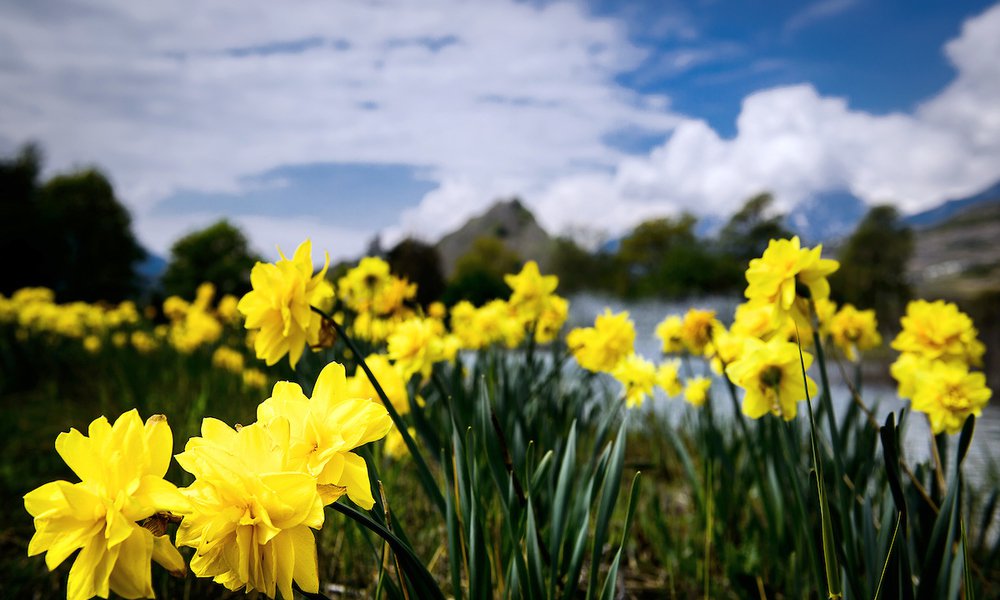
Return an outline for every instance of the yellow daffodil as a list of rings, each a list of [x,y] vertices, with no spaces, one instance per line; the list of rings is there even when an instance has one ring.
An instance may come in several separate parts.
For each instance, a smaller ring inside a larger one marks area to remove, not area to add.
[[[684,389],[684,398],[687,402],[696,407],[700,407],[704,405],[708,398],[708,393],[712,382],[710,378],[704,377],[695,377],[686,381]]]
[[[960,361],[970,366],[981,366],[981,358],[985,350],[984,346],[978,339],[978,332],[969,316],[960,311],[955,304],[942,301],[928,302],[921,299],[908,303],[906,315],[901,319],[902,329],[892,343],[892,347],[900,352],[917,354],[928,359],[939,359],[947,361]]]
[[[656,376],[656,384],[670,397],[675,397],[682,393],[682,385],[679,376],[679,372],[680,364],[679,360],[671,360],[661,363],[657,369]]]
[[[641,406],[645,398],[652,395],[656,382],[656,369],[654,364],[638,355],[633,353],[619,362],[611,373],[616,380],[622,384],[627,407],[632,408]]]
[[[663,354],[676,354],[684,351],[685,347],[682,335],[683,325],[683,319],[678,315],[669,315],[655,327],[655,334],[662,342],[662,350]]]
[[[350,270],[338,280],[337,291],[339,298],[352,310],[358,313],[362,313],[372,311],[375,297],[391,277],[389,264],[380,258],[376,257],[365,257],[360,260],[358,265]]]
[[[265,387],[267,384],[267,376],[261,370],[254,368],[244,369],[242,373],[242,378],[244,387],[256,389]]]
[[[689,309],[684,316],[681,328],[681,338],[685,348],[694,355],[703,355],[712,338],[712,333],[715,328],[721,327],[721,323],[716,319],[714,311],[707,310]]]
[[[742,355],[746,340],[748,336],[737,333],[731,330],[727,331],[724,327],[720,326],[714,329],[712,341],[706,348],[705,355],[711,358],[711,367],[714,372],[721,375],[724,371],[725,366],[739,359]]]
[[[101,339],[95,335],[89,335],[84,339],[83,344],[84,348],[88,353],[95,354],[101,350],[102,344]]]
[[[222,321],[228,323],[238,323],[241,318],[238,308],[239,299],[230,294],[225,294],[220,300],[216,309],[217,314]]]
[[[134,331],[131,335],[130,340],[133,347],[141,354],[146,354],[155,350],[158,346],[156,340],[145,331]]]
[[[398,460],[405,457],[410,453],[405,443],[402,435],[396,427],[393,427],[386,437],[383,446],[385,455],[393,459]],[[411,437],[416,437],[416,429],[408,426],[407,430]]]
[[[221,346],[214,351],[212,358],[212,363],[214,367],[235,373],[242,373],[244,366],[244,358],[242,353],[234,349],[225,346]]]
[[[33,517],[36,531],[29,544],[28,556],[46,552],[46,565],[53,570],[75,551],[80,550],[69,573],[67,597],[72,600],[90,598],[96,595],[107,598],[110,591],[127,598],[153,597],[150,561],[155,561],[179,575],[185,571],[184,561],[165,535],[156,536],[138,523],[159,513],[180,513],[189,509],[188,502],[176,487],[163,479],[169,465],[173,438],[165,418],[160,415],[150,417],[144,425],[135,409],[120,416],[112,426],[104,416],[91,422],[86,436],[75,429],[59,435],[56,441],[56,450],[81,481],[77,484],[59,480],[44,485],[24,495],[25,508]]]
[[[425,379],[430,376],[434,364],[443,360],[443,349],[441,345],[441,337],[436,322],[431,319],[412,318],[400,324],[388,339],[388,354],[406,379],[419,372]]]
[[[184,452],[175,457],[183,468],[195,476],[195,480],[184,492],[191,502],[191,511],[185,515],[177,533],[177,544],[196,548],[189,566],[198,577],[210,577],[230,590],[260,591],[273,598],[278,591],[285,600],[293,600],[292,581],[305,592],[318,592],[318,567],[314,537],[310,529],[320,529],[324,520],[323,504],[317,489],[315,476],[290,466],[290,428],[287,419],[275,419],[266,426],[261,423],[235,429],[215,419],[205,418],[202,424],[201,436],[189,439]]]
[[[353,452],[355,448],[384,437],[393,424],[385,408],[371,399],[352,397],[349,392],[343,366],[337,363],[329,363],[319,375],[311,398],[307,398],[298,384],[283,381],[275,384],[271,397],[259,405],[257,412],[258,421],[269,426],[277,420],[287,420],[290,426],[289,446],[287,464],[296,470],[302,470],[314,477],[324,504],[329,504],[346,493],[353,502],[369,510],[374,502],[371,492],[367,468],[363,459]]]
[[[927,413],[933,434],[944,432],[954,434],[960,431],[966,419],[970,416],[980,416],[992,393],[985,385],[984,373],[970,372],[964,364],[936,361],[917,376],[917,384],[912,397],[912,409]]]
[[[581,367],[594,372],[611,372],[619,362],[634,351],[635,330],[627,312],[612,314],[609,308],[604,313],[596,317],[595,326],[591,328],[576,328],[567,335],[567,343]]]
[[[365,361],[396,411],[400,414],[407,414],[410,410],[406,382],[399,368],[391,364],[387,356],[379,354],[373,354],[367,357]],[[382,403],[373,385],[363,369],[359,366],[352,377],[347,378],[347,396],[354,398],[362,398]]]
[[[508,301],[512,309],[519,317],[523,321],[530,323],[537,321],[545,308],[545,299],[553,293],[558,285],[558,277],[553,275],[545,276],[541,274],[536,261],[528,261],[518,274],[509,274],[504,276],[505,281],[512,291]]]
[[[879,346],[882,340],[877,328],[877,322],[874,310],[866,310],[860,311],[850,304],[846,304],[828,320],[827,330],[834,343],[845,355],[850,361],[857,361],[859,357],[859,352],[871,349]]]
[[[809,376],[803,377],[798,345],[779,338],[766,342],[747,338],[742,357],[726,367],[726,373],[733,382],[745,390],[742,408],[744,414],[755,419],[770,412],[787,420],[793,419],[797,413],[797,402],[805,399],[807,388],[810,398],[816,394],[816,384]],[[813,356],[803,352],[802,359],[807,370],[811,364]]]
[[[447,309],[443,303],[439,301],[435,301],[430,303],[427,309],[427,315],[430,317],[443,320],[447,315]]]
[[[306,240],[297,249],[291,261],[284,256],[275,264],[257,262],[251,272],[251,282],[253,289],[240,300],[237,307],[246,317],[245,328],[261,330],[255,339],[256,356],[272,366],[287,353],[291,366],[295,367],[307,344],[317,345],[323,318],[311,310],[310,306],[318,306],[327,301],[331,288],[323,283],[329,260],[328,256],[322,269],[314,275],[310,241]]]
[[[553,342],[557,337],[568,316],[569,306],[569,302],[565,299],[552,293],[544,299],[542,311],[535,325],[535,341],[540,344],[547,344]]]
[[[827,276],[839,269],[839,263],[834,260],[821,258],[822,245],[810,249],[801,247],[799,239],[796,235],[792,239],[771,240],[762,257],[752,259],[746,272],[747,285],[745,296],[753,303],[771,306],[774,324],[779,325],[789,315],[802,325],[808,322],[808,299],[815,301],[829,298],[829,286]]]

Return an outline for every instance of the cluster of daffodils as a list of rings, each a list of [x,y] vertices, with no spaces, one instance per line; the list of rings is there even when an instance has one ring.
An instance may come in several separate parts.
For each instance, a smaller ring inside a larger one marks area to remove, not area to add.
[[[14,327],[17,339],[23,341],[33,337],[49,341],[62,338],[76,340],[89,352],[98,352],[110,334],[117,331],[131,329],[141,321],[137,307],[133,302],[127,301],[111,307],[80,302],[62,304],[56,303],[54,291],[46,288],[25,288],[15,292],[9,299],[0,294],[0,323]]]
[[[913,409],[927,414],[933,433],[957,433],[970,415],[979,416],[991,396],[991,392],[986,386],[984,373],[971,371],[972,367],[981,367],[985,348],[978,338],[978,332],[970,318],[953,304],[942,301],[930,302],[919,300],[908,303],[906,314],[901,321],[903,328],[891,344],[901,354],[891,367],[891,374],[897,380],[899,397],[911,399]]]
[[[74,429],[57,437],[56,450],[81,481],[53,481],[24,495],[25,507],[34,519],[36,531],[29,545],[29,556],[46,553],[46,564],[52,570],[79,549],[69,575],[68,599],[107,597],[110,591],[127,598],[152,598],[151,561],[182,577],[188,567],[165,531],[169,522],[179,522],[175,545],[195,548],[189,567],[196,576],[210,578],[231,590],[259,591],[270,597],[293,598],[292,582],[307,592],[318,592],[318,565],[313,531],[324,524],[324,507],[344,496],[367,510],[374,504],[367,466],[354,449],[386,436],[392,424],[387,411],[376,402],[353,396],[343,366],[333,362],[322,371],[309,398],[296,383],[277,382],[270,397],[258,406],[255,424],[232,427],[211,417],[203,420],[200,436],[190,439],[176,460],[195,479],[187,488],[179,488],[164,479],[170,461],[173,438],[165,417],[157,414],[143,424],[136,410],[121,415],[112,425],[103,416],[90,424],[87,436]]]
[[[432,303],[425,313],[411,306],[417,290],[416,285],[392,274],[388,263],[378,257],[366,257],[337,281],[336,292],[324,279],[326,267],[314,275],[310,243],[306,240],[296,251],[291,261],[283,256],[276,264],[258,263],[251,273],[252,291],[239,301],[238,308],[246,317],[245,327],[254,332],[257,357],[272,365],[287,354],[293,369],[307,346],[317,348],[332,340],[332,324],[323,321],[334,305],[343,309],[328,318],[345,325],[351,335],[375,344],[384,344],[384,358],[407,380],[416,374],[426,379],[437,362],[453,361],[460,350],[480,350],[496,344],[516,347],[532,336],[535,342],[545,344],[556,340],[568,313],[568,302],[554,293],[558,282],[555,276],[543,276],[534,261],[527,262],[520,273],[508,275],[505,280],[512,290],[509,299],[498,299],[478,308],[467,302],[458,302],[449,314],[441,303]]]
[[[603,313],[597,316],[593,327],[575,328],[567,334],[566,343],[579,365],[590,372],[611,374],[621,385],[626,403],[629,408],[641,406],[645,398],[652,395],[657,384],[658,374],[656,365],[634,352],[634,345],[636,333],[628,312],[614,314],[607,308]]]
[[[160,311],[167,322],[154,325],[158,307],[148,306],[141,314],[135,303],[128,301],[112,306],[79,302],[61,304],[56,302],[54,292],[46,288],[27,288],[17,291],[9,299],[0,295],[0,325],[12,328],[16,339],[23,342],[33,338],[49,345],[61,340],[78,344],[88,353],[96,355],[109,348],[130,351],[140,355],[149,355],[164,349],[171,349],[182,354],[191,354],[202,349],[212,350],[212,364],[221,370],[232,372],[242,377],[246,387],[261,388],[267,385],[267,377],[261,370],[245,365],[242,336],[236,296],[225,295],[213,306],[215,288],[211,283],[200,285],[192,302],[177,296],[170,296],[163,303]]]
[[[337,293],[340,300],[355,315],[350,332],[356,337],[373,342],[384,342],[397,325],[417,315],[408,303],[412,303],[417,294],[417,286],[405,279],[391,274],[388,263],[377,257],[366,257],[337,281]]]
[[[665,356],[675,356],[672,371],[676,373],[678,360],[688,355],[706,359],[717,375],[724,375],[743,390],[742,412],[753,419],[770,413],[790,421],[797,415],[799,402],[816,393],[816,383],[803,373],[803,364],[807,371],[813,360],[809,352],[799,350],[811,347],[814,330],[820,326],[853,361],[859,352],[880,344],[873,311],[858,311],[849,305],[839,310],[829,298],[828,276],[839,268],[837,261],[821,258],[822,248],[802,248],[798,237],[788,240],[772,240],[761,257],[751,260],[747,272],[746,301],[736,307],[731,324],[728,328],[719,321],[713,311],[691,309],[685,315],[669,315],[655,328]],[[683,388],[684,398],[697,407],[707,402],[711,378],[700,376],[688,378]],[[679,395],[683,387],[678,383],[666,391],[670,395]]]

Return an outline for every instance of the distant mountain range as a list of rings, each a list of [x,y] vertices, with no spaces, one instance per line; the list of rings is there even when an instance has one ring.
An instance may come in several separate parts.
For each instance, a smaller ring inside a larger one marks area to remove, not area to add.
[[[904,221],[911,226],[917,228],[923,228],[932,227],[941,223],[968,208],[981,203],[1000,201],[1000,180],[980,193],[966,198],[947,201],[932,209],[906,217]]]
[[[851,233],[867,212],[868,205],[855,196],[845,191],[817,195],[797,205],[786,215],[785,224],[790,230],[798,234],[809,244],[837,242]],[[976,194],[965,198],[949,200],[931,209],[904,217],[903,222],[916,229],[925,229],[937,226],[963,211],[978,204],[990,202],[1000,202],[1000,180],[986,189]],[[722,224],[722,219],[715,219],[713,228],[716,232]]]

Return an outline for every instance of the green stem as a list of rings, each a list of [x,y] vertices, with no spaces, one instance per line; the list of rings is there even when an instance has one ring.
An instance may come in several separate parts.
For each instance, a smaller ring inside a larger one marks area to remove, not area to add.
[[[346,344],[357,359],[359,365],[365,373],[398,430],[414,461],[422,475],[419,479],[431,500],[442,515],[446,514],[446,506],[444,498],[440,490],[434,483],[434,477],[408,430],[407,425],[395,408],[371,370],[366,363],[362,355],[353,341],[339,323],[323,311],[311,305],[311,310],[324,318],[333,327],[337,334]]]
[[[820,505],[821,526],[823,551],[828,593],[828,598],[842,598],[839,567],[836,560],[832,522],[817,439],[817,430],[807,383],[803,351],[799,343],[799,355],[810,425],[810,442]],[[817,346],[818,356],[822,356],[821,347]],[[825,369],[821,365],[821,370],[825,380]],[[824,387],[824,394],[828,396],[828,387]],[[833,423],[832,407],[831,406],[830,419]],[[838,452],[834,451],[835,458]]]

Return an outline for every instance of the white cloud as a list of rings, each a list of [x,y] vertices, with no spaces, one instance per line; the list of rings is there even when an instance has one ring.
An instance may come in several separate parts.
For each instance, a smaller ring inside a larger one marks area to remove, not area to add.
[[[508,1],[427,0],[420,2],[306,2],[289,5],[263,1],[232,4],[196,2],[145,3],[122,0],[81,4],[3,5],[0,9],[0,131],[10,139],[42,141],[52,170],[94,162],[106,168],[144,231],[159,234],[146,242],[162,252],[166,221],[148,222],[153,205],[178,190],[239,192],[245,177],[283,165],[322,162],[413,164],[443,186],[436,196],[450,196],[454,181],[475,181],[480,192],[514,182],[536,186],[582,168],[611,168],[622,155],[602,140],[621,127],[664,133],[677,121],[658,98],[646,99],[615,84],[614,77],[640,63],[646,54],[628,41],[622,23],[587,16],[577,4],[560,3],[539,7]],[[448,223],[467,215],[489,199],[467,193],[444,210]],[[423,228],[422,218],[410,217],[412,227]],[[436,211],[433,193],[426,210]]]
[[[773,190],[784,207],[819,192],[846,188],[868,202],[896,200],[907,210],[919,210],[946,198],[978,191],[999,175],[1000,150],[1000,7],[971,19],[945,50],[958,72],[954,82],[909,114],[874,115],[851,109],[846,99],[821,96],[808,84],[763,90],[745,98],[734,139],[724,139],[705,123],[672,114],[667,97],[641,95],[619,86],[616,77],[644,63],[648,55],[628,39],[624,21],[589,16],[576,4],[558,3],[540,7],[508,0],[343,1],[208,3],[185,0],[167,3],[92,0],[88,3],[0,3],[0,146],[32,139],[43,142],[51,171],[94,162],[107,170],[135,217],[141,238],[160,253],[180,234],[219,215],[211,212],[173,218],[153,217],[155,204],[179,190],[238,192],[254,184],[253,176],[286,165],[327,162],[409,165],[437,186],[385,233],[388,242],[410,233],[434,240],[500,196],[521,195],[552,231],[597,225],[615,233],[651,216],[685,210],[722,215],[763,189]],[[238,218],[264,252],[307,235],[330,240],[335,257],[360,251],[373,233],[351,228],[352,214],[341,223],[317,223],[289,198],[287,218]],[[646,156],[629,156],[605,141],[623,130],[670,137]],[[709,55],[665,54],[669,68],[682,70]],[[850,1],[816,3],[814,19],[849,8]],[[696,31],[676,30],[685,47],[693,47]]]
[[[801,9],[785,22],[785,32],[789,34],[797,32],[824,20],[838,16],[858,5],[858,0],[818,0]]]
[[[733,139],[723,139],[703,121],[687,120],[678,125],[669,139],[644,157],[625,158],[613,173],[564,179],[551,185],[536,202],[547,226],[559,232],[579,222],[578,215],[597,216],[613,234],[636,224],[649,214],[675,214],[683,209],[699,214],[727,215],[756,192],[773,191],[780,207],[786,209],[811,196],[824,192],[847,190],[869,203],[892,201],[908,212],[926,209],[946,199],[975,193],[1000,178],[1000,62],[1000,5],[967,22],[960,36],[944,48],[958,72],[953,82],[910,114],[874,115],[850,108],[846,99],[821,96],[810,84],[787,86],[757,92],[744,99]]]

